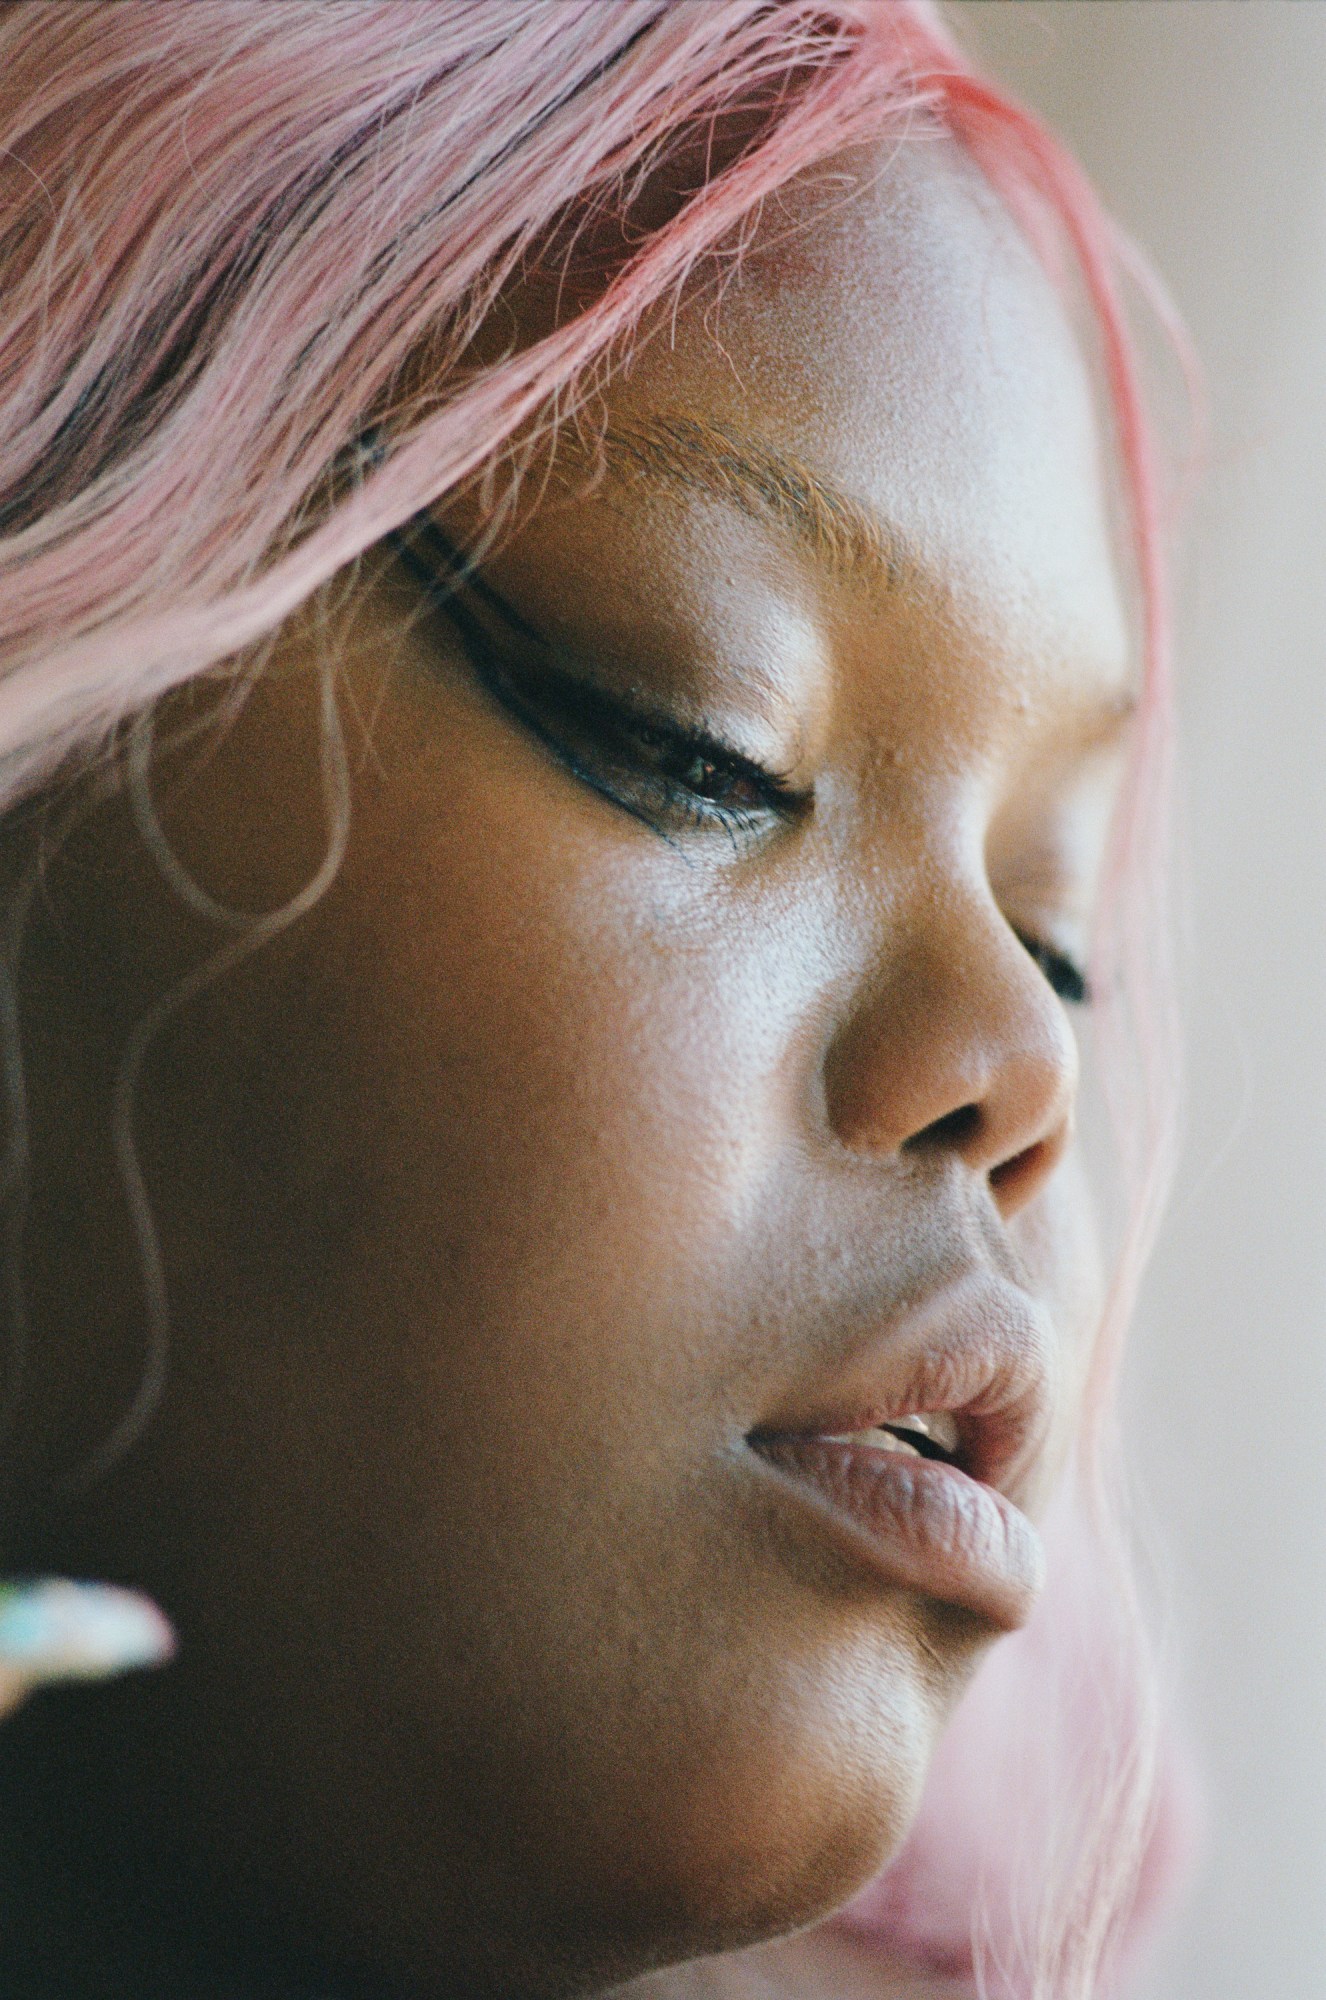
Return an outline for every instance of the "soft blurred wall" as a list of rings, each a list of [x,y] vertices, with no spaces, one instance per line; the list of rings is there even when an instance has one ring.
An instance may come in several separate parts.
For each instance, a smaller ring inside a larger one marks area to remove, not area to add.
[[[1209,1852],[1189,1904],[1150,1968],[1144,2000],[1326,2000],[1326,3],[1306,0],[954,0],[949,17],[993,72],[1058,126],[1168,281],[1206,363],[1214,415],[1211,463],[1190,531],[1183,604],[1185,941],[1182,952],[1189,1055],[1185,1152],[1174,1204],[1140,1327],[1129,1408],[1138,1456],[1169,1553],[1178,1669],[1210,1796]]]

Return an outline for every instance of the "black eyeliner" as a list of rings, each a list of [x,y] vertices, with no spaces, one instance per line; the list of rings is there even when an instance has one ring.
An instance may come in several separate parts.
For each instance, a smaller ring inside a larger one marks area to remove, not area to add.
[[[411,575],[422,585],[432,606],[446,615],[458,632],[474,670],[488,693],[540,741],[577,780],[676,847],[678,843],[655,815],[603,780],[543,719],[498,657],[488,632],[463,600],[467,591],[522,640],[541,648],[545,657],[538,671],[554,704],[560,699],[576,717],[603,731],[659,737],[679,753],[698,757],[746,778],[763,794],[767,811],[785,813],[806,802],[772,774],[730,746],[623,701],[559,669],[548,660],[549,641],[479,574],[478,570],[426,512],[386,538]],[[1084,1006],[1092,1000],[1091,986],[1082,970],[1064,952],[1020,929],[1014,933],[1058,997],[1067,1005]],[[694,794],[696,822],[724,826],[733,838],[742,826],[741,812]],[[682,793],[685,785],[660,770],[642,772],[643,779]],[[437,556],[436,566],[419,553],[420,541]]]
[[[486,688],[591,788],[661,834],[657,819],[599,779],[538,716],[533,706],[497,659],[490,638],[464,602],[463,593],[470,592],[517,636],[543,649],[539,675],[553,701],[560,700],[592,726],[643,739],[652,734],[678,754],[702,759],[753,785],[761,793],[764,810],[785,815],[806,802],[773,773],[728,744],[659,713],[638,707],[561,670],[547,658],[550,642],[478,573],[427,512],[386,538],[413,577],[423,585],[431,604],[453,621]],[[695,794],[697,814],[734,832],[741,811]],[[644,772],[644,777],[680,793],[687,789],[681,781],[660,770]],[[419,553],[420,540],[440,558],[437,568]]]

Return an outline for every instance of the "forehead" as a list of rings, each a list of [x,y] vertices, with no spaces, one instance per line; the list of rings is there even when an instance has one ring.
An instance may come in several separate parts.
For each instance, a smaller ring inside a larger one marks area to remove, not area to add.
[[[613,426],[701,420],[722,436],[747,439],[810,469],[880,526],[886,545],[909,552],[909,572],[997,676],[1003,666],[1025,701],[1029,682],[1080,707],[1117,706],[1130,692],[1129,641],[1118,591],[1091,385],[1076,338],[1054,289],[991,190],[951,140],[930,133],[854,150],[804,176],[767,205],[741,260],[717,292],[700,290],[656,334],[608,398]]]

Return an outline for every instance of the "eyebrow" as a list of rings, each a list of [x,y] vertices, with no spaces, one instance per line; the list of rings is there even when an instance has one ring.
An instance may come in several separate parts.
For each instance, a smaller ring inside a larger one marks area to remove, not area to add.
[[[924,598],[934,593],[927,572],[899,530],[793,455],[717,421],[658,413],[624,424],[607,425],[597,438],[603,460],[620,475],[664,482],[719,499],[758,523],[791,532],[830,572]],[[1091,706],[1080,735],[1084,748],[1103,747],[1125,735],[1141,707],[1139,690],[1130,686],[1109,688]],[[568,438],[574,455],[592,455],[573,430]]]
[[[789,531],[831,572],[881,583],[891,591],[914,578],[914,566],[901,535],[844,492],[816,474],[798,458],[719,423],[690,417],[661,415],[607,428],[600,436],[604,458],[621,474],[668,482],[687,491],[703,493],[727,503],[756,522]]]

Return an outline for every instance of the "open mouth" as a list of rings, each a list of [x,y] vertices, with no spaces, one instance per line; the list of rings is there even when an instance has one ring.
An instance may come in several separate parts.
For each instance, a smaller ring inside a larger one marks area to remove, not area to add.
[[[889,1450],[953,1465],[958,1465],[960,1440],[957,1422],[951,1412],[910,1413],[863,1430],[823,1434],[825,1441]]]
[[[999,1628],[1012,1630],[1026,1621],[1044,1577],[1044,1553],[1036,1530],[1017,1502],[1039,1457],[1052,1405],[1053,1328],[1029,1294],[980,1272],[969,1281],[937,1291],[911,1319],[887,1323],[829,1376],[777,1404],[745,1437],[748,1448],[774,1479],[777,1504],[796,1508],[807,1533],[827,1534],[885,1582],[973,1612]]]

